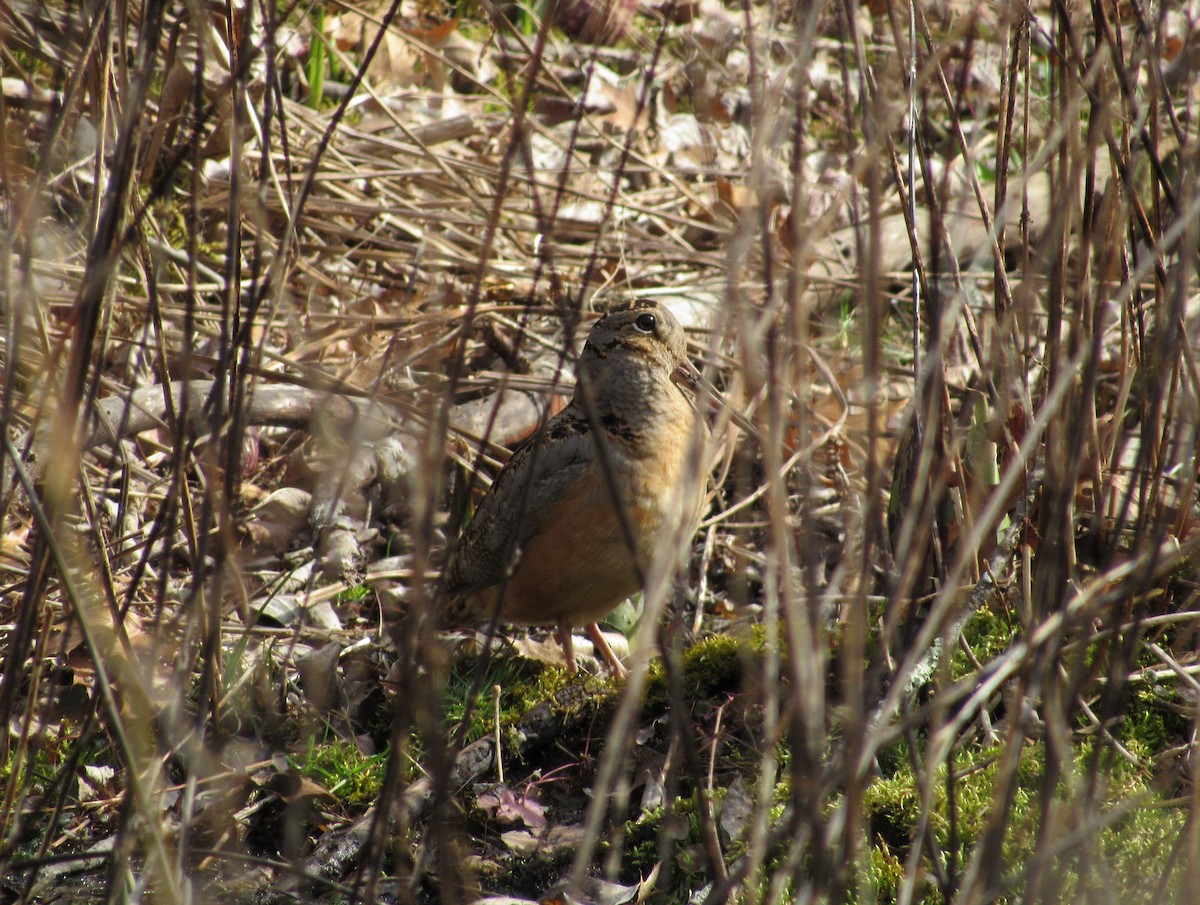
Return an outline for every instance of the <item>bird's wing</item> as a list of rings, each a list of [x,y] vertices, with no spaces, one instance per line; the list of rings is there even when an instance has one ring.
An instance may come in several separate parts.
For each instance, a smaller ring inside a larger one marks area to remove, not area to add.
[[[499,584],[515,564],[515,560],[530,539],[542,529],[538,514],[563,497],[594,467],[596,460],[595,437],[585,418],[564,411],[548,422],[544,428],[519,447],[500,472],[459,539],[446,573],[446,590],[452,594],[474,593]]]

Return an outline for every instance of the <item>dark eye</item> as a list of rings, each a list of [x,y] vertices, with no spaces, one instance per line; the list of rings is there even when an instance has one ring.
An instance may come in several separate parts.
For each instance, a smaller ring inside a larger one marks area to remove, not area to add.
[[[636,318],[634,323],[637,329],[645,334],[653,333],[656,327],[657,321],[655,315],[648,313],[643,313]]]

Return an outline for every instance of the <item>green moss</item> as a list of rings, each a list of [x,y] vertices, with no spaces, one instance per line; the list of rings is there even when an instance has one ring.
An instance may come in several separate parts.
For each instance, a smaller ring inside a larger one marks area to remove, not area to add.
[[[986,663],[1011,647],[1018,632],[1018,627],[1005,612],[996,612],[986,606],[972,614],[963,627],[962,634],[979,663]],[[954,645],[951,663],[951,677],[957,680],[974,673],[975,668],[959,645]]]
[[[525,80],[519,76],[511,75],[502,69],[496,74],[495,85],[498,94],[506,100],[508,104],[500,104],[488,101],[484,103],[484,111],[492,113],[498,112],[505,113],[514,108],[522,97],[525,89]],[[530,93],[527,112],[531,112],[535,106],[537,90]]]
[[[1054,818],[1062,829],[1049,838],[1056,844],[1078,829],[1091,830],[1081,836],[1092,840],[1085,859],[1076,847],[1065,847],[1048,867],[1057,886],[1056,901],[1079,901],[1104,876],[1125,905],[1151,903],[1158,880],[1163,876],[1171,848],[1185,824],[1185,812],[1155,793],[1145,772],[1122,758],[1105,758],[1112,763],[1096,764],[1090,741],[1077,746],[1074,762],[1052,790]],[[858,882],[874,890],[880,901],[894,901],[915,830],[920,825],[923,808],[920,789],[904,744],[898,744],[879,760],[883,775],[869,786],[862,799],[871,850],[860,864]],[[960,868],[972,860],[1002,792],[999,770],[1007,755],[1003,745],[988,745],[959,752],[954,761],[955,822],[950,821],[945,764],[938,766],[930,781],[927,821],[940,850],[951,855]],[[1002,897],[996,901],[1017,901],[1023,892],[1036,844],[1044,852],[1046,839],[1039,839],[1037,830],[1043,819],[1045,763],[1045,745],[1025,742],[1020,753],[1002,850],[1011,899]],[[1087,810],[1084,775],[1097,768],[1102,771],[1096,807]],[[931,885],[914,900],[929,905],[943,901],[941,892]]]
[[[481,889],[504,890],[510,894],[520,896],[535,896],[556,885],[569,870],[573,857],[571,850],[565,847],[553,848],[547,851],[540,850],[531,856],[494,858],[484,857],[471,860],[470,864]]]
[[[903,862],[885,842],[870,846],[864,856],[860,877],[860,899],[869,901],[873,898],[894,899],[899,890],[905,875]]]
[[[896,844],[899,845],[899,835],[918,822],[920,813],[920,797],[915,779],[911,771],[901,771],[888,778],[881,778],[870,785],[864,793],[863,802],[864,809],[871,818],[875,834],[890,837],[896,836]]]
[[[537,662],[523,658],[502,656],[476,657],[459,656],[452,661],[444,694],[445,717],[450,725],[457,725],[467,720],[466,740],[470,742],[495,731],[495,687],[500,687],[500,721],[502,726],[509,725],[520,717],[537,702],[545,699],[568,679],[564,671],[550,669]]]
[[[1122,720],[1112,731],[1135,755],[1152,758],[1158,756],[1172,746],[1188,744],[1193,730],[1192,719],[1189,715],[1193,705],[1180,695],[1178,686],[1170,683],[1163,684],[1149,683],[1129,686],[1127,699],[1122,706]],[[1156,656],[1147,651],[1138,660],[1138,666],[1154,668],[1161,666]]]
[[[360,584],[353,587],[348,588],[338,593],[335,599],[335,604],[342,604],[349,603],[364,599],[371,594],[370,588],[364,584]]]
[[[714,636],[700,641],[685,651],[683,659],[684,679],[688,687],[705,696],[717,691],[727,689],[736,684],[741,675],[743,654],[761,649],[761,644],[756,645],[753,641],[740,640],[735,636],[726,634]]]
[[[668,806],[649,811],[626,823],[624,837],[625,854],[624,865],[627,880],[648,876],[665,857],[671,863],[671,885],[675,894],[685,901],[690,891],[706,881],[704,859],[699,855],[700,827],[695,796],[678,797]]]
[[[291,758],[290,763],[297,772],[321,786],[346,806],[361,806],[371,803],[380,795],[388,755],[384,753],[366,757],[350,742],[340,739],[325,743],[311,745],[305,756]]]
[[[682,681],[691,698],[708,698],[719,692],[736,690],[740,684],[745,658],[761,651],[763,632],[757,627],[749,636],[741,638],[728,634],[711,636],[699,641],[682,653]],[[651,665],[648,675],[644,699],[647,708],[658,710],[668,706],[670,699],[665,668],[660,660]]]
[[[1126,901],[1150,904],[1157,901],[1153,892],[1161,880],[1169,853],[1187,824],[1185,809],[1148,801],[1146,806],[1134,808],[1125,818],[1100,833],[1100,848],[1107,862],[1109,873],[1118,878]],[[1174,882],[1167,885],[1170,900],[1181,901],[1183,873],[1176,869]]]
[[[627,822],[625,839],[626,849],[626,866],[631,870],[643,875],[648,875],[658,860],[659,838],[666,809],[660,808],[642,814],[635,820]]]
[[[459,31],[462,35],[470,40],[480,44],[485,44],[491,39],[494,33],[487,11],[478,0],[457,0],[453,6],[453,15],[459,19]]]
[[[28,745],[12,745],[5,760],[0,766],[0,783],[5,787],[11,784],[24,794],[40,795],[45,793],[55,781],[59,772],[70,759],[72,748],[80,742],[76,735],[78,728],[67,723],[57,732],[50,732]],[[83,755],[79,759],[78,763],[93,766],[112,766],[119,771],[121,767],[113,762],[112,753],[102,736],[92,735]]]

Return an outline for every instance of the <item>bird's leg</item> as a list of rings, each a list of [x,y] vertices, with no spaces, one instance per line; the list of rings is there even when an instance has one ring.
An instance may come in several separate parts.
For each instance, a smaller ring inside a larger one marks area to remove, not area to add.
[[[572,634],[573,625],[569,618],[564,617],[557,622],[556,633],[566,660],[566,667],[569,674],[574,674],[578,671],[574,654]]]
[[[597,651],[609,669],[612,675],[619,678],[626,676],[627,672],[624,666],[608,644],[597,623],[593,622],[587,625],[586,631],[596,647]]]

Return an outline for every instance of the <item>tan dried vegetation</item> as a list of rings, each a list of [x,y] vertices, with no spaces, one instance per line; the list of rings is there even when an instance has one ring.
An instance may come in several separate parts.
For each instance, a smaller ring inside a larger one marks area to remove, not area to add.
[[[1196,4],[796,4],[594,0],[525,4],[4,1],[0,3],[0,367],[4,445],[0,455],[0,900],[352,901],[1183,902],[1200,886],[1197,774],[1200,343]],[[595,312],[633,295],[659,299],[686,325],[691,357],[724,398],[697,401],[718,436],[700,530],[654,563],[645,593],[610,616],[605,635],[626,657],[627,679],[606,681],[577,638],[584,676],[566,676],[558,648],[542,630],[437,631],[442,560],[497,466],[569,393],[577,348]]]

